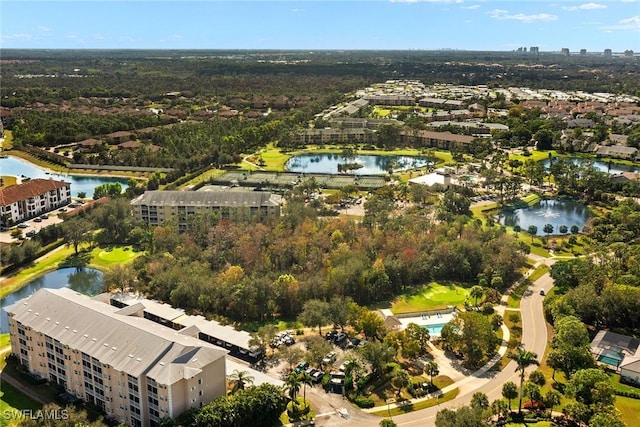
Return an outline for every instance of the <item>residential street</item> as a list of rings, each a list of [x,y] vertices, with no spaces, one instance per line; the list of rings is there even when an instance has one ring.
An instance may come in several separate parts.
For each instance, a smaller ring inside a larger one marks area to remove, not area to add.
[[[492,372],[479,376],[468,377],[459,387],[460,391],[457,398],[434,407],[392,417],[398,426],[418,426],[423,427],[434,426],[437,412],[445,408],[455,409],[470,403],[472,396],[475,392],[482,392],[487,394],[489,401],[502,398],[502,385],[509,380],[519,385],[519,377],[516,371],[516,363],[512,361],[501,372]],[[547,272],[532,284],[521,300],[520,308],[522,315],[522,341],[525,348],[537,354],[540,361],[544,354],[547,343],[547,332],[542,305],[544,296],[540,295],[540,289],[547,291],[553,287],[553,281]],[[539,263],[553,264],[554,260],[540,257],[532,256]],[[352,423],[348,425],[367,426],[371,426],[371,423]],[[532,366],[527,369],[527,373],[534,370],[537,366]]]

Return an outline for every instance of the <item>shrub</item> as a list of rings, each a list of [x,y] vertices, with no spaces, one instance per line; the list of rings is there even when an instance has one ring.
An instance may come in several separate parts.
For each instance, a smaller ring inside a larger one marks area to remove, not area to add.
[[[363,408],[370,408],[374,407],[374,400],[370,397],[361,396],[357,396],[354,401],[354,402],[358,407]]]

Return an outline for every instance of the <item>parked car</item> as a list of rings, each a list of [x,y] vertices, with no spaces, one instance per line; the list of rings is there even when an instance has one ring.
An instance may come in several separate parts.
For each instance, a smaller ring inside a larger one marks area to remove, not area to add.
[[[26,233],[26,237],[32,237],[36,235],[36,231],[35,230],[31,230]]]
[[[26,223],[21,223],[20,225],[19,223],[17,227],[21,229],[29,228],[27,227],[30,226]]]
[[[322,363],[328,365],[333,363],[336,359],[336,353],[332,351],[332,352],[329,353],[323,358]]]
[[[32,220],[37,223],[43,222],[42,221],[42,219],[38,217],[37,217]]]
[[[324,377],[324,372],[319,370],[317,370],[311,375],[313,383],[319,383],[321,382],[323,377]]]
[[[309,364],[307,361],[302,361],[296,366],[295,371],[296,373],[300,373],[308,368]]]
[[[45,220],[49,218],[49,215],[47,214],[41,214],[39,218],[43,220]]]
[[[544,296],[545,294],[545,293],[544,289],[540,289],[540,295]]]

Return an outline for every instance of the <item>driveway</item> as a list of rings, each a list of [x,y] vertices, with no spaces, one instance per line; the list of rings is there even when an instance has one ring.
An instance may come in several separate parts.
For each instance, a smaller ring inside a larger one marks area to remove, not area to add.
[[[24,237],[30,231],[34,231],[37,233],[43,228],[50,225],[60,223],[64,220],[57,215],[61,212],[57,210],[48,213],[49,216],[48,219],[41,220],[41,222],[35,222],[34,220],[35,218],[22,223],[27,225],[27,228],[21,229]],[[0,243],[17,243],[19,240],[11,236],[11,229],[4,231],[0,232]]]

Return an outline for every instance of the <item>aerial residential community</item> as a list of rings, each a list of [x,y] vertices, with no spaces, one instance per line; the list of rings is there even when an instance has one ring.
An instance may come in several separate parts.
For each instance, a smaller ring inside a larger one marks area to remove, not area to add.
[[[143,18],[153,6],[155,19],[140,19],[139,29],[116,24],[117,32],[93,20],[114,21],[113,2],[45,2],[30,10],[17,2],[3,3],[0,107],[0,426],[260,426],[617,427],[637,425],[640,405],[640,62],[637,43],[638,2],[502,3],[434,0],[427,2],[136,2],[118,3],[119,12]]]

